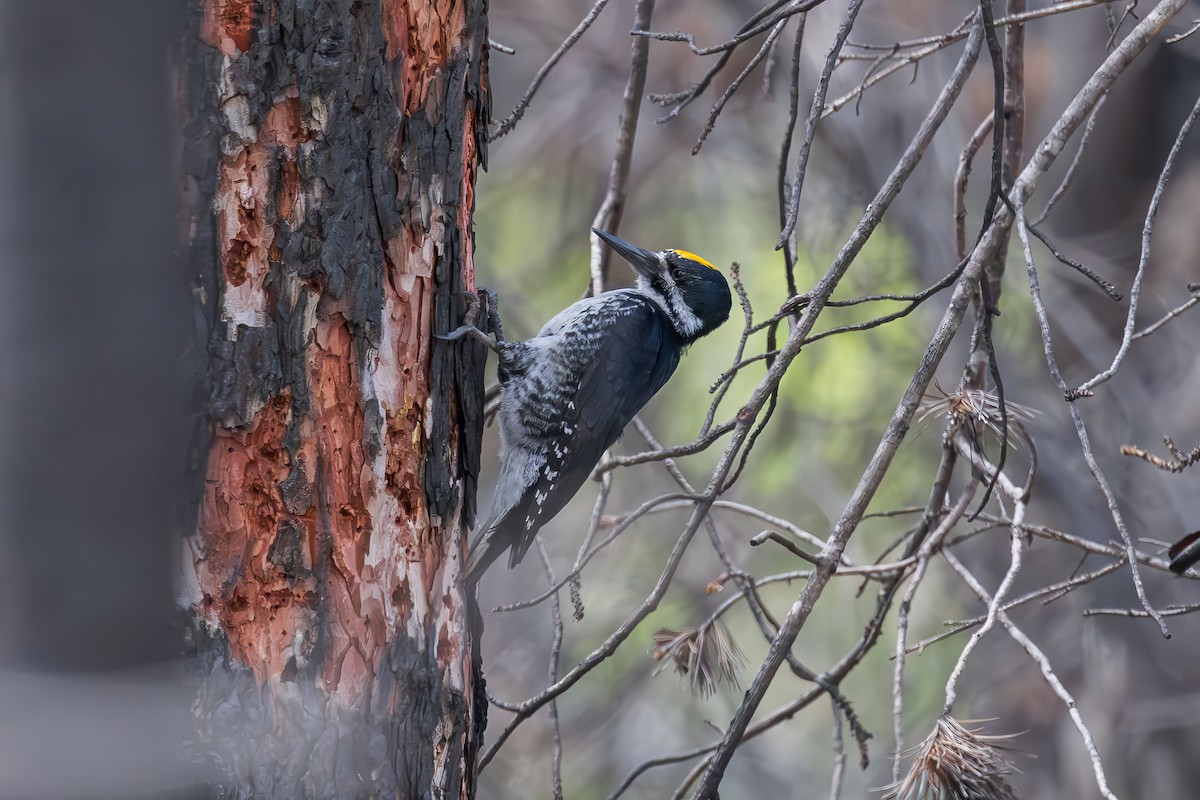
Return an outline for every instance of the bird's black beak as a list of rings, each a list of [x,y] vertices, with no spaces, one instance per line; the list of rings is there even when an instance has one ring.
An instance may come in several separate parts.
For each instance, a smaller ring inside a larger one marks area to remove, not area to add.
[[[631,244],[617,237],[593,227],[593,232],[604,241],[633,267],[635,271],[649,280],[662,271],[662,265],[657,254]]]

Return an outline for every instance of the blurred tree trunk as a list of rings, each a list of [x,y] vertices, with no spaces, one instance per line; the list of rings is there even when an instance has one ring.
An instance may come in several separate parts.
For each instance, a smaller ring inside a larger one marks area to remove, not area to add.
[[[482,412],[482,347],[432,339],[460,322],[463,292],[473,290],[472,196],[488,118],[486,0],[320,0],[190,0],[188,25],[175,56],[188,214],[185,231],[199,304],[207,319],[207,376],[195,463],[199,475],[199,528],[185,549],[183,584],[198,677],[196,756],[215,763],[229,792],[260,797],[473,797],[473,754],[482,728],[461,567],[465,537],[473,520]]]

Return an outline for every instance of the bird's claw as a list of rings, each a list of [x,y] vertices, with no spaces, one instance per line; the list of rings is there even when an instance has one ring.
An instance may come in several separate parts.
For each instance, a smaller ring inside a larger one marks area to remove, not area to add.
[[[470,337],[481,343],[493,351],[497,351],[497,343],[489,336],[471,324],[464,324],[455,330],[443,335],[435,335],[435,338],[444,341],[456,341],[464,337]]]
[[[486,312],[489,328],[498,343],[506,341],[499,313],[499,308],[498,297],[495,291],[488,288],[479,288],[478,293],[481,300],[485,302],[486,308]]]
[[[456,293],[463,297],[466,305],[463,316],[463,324],[453,332],[435,337],[446,341],[453,341],[468,335],[483,343],[494,351],[498,343],[506,341],[499,315],[498,299],[494,290],[480,287],[476,292],[464,291]],[[485,311],[490,337],[475,326],[482,306]]]

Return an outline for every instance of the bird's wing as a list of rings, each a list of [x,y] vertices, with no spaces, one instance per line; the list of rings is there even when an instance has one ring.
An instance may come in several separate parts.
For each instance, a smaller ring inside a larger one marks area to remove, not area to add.
[[[511,543],[510,565],[518,563],[529,549],[539,528],[557,514],[585,482],[604,451],[612,445],[635,414],[666,383],[679,362],[680,348],[674,333],[651,301],[631,291],[600,296],[607,302],[590,304],[573,324],[558,328],[556,347],[563,348],[557,362],[574,366],[563,377],[566,390],[556,397],[550,391],[541,397],[554,409],[548,415],[546,460],[514,506],[494,519],[485,534],[493,547]]]

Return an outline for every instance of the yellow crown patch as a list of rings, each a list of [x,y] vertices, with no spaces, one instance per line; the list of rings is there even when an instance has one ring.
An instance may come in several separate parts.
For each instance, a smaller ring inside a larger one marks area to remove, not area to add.
[[[696,254],[691,252],[677,249],[673,249],[670,251],[683,258],[690,260],[712,269],[717,269],[712,263]]]

